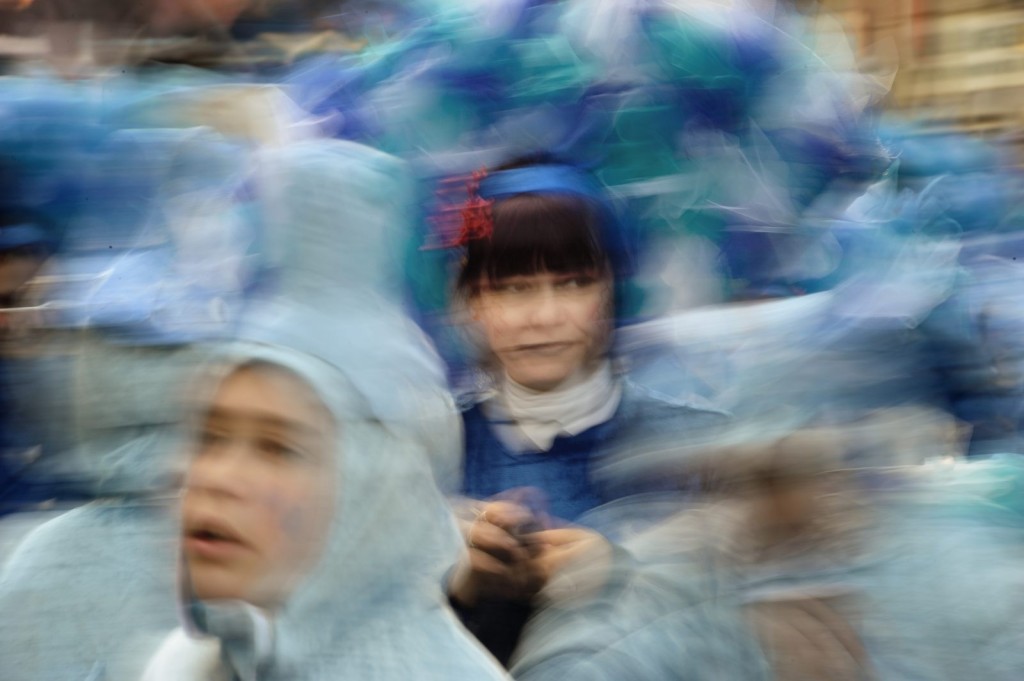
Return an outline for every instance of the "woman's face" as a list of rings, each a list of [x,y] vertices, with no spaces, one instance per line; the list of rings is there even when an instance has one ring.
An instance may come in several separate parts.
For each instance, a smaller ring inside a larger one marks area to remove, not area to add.
[[[200,599],[240,599],[266,608],[275,605],[288,596],[296,580],[308,571],[325,544],[335,501],[335,426],[329,412],[306,384],[283,369],[257,365],[236,370],[220,384],[204,420],[187,476],[183,500],[183,547],[193,592]]]
[[[470,307],[473,318],[480,326],[491,350],[512,380],[535,391],[551,390],[585,369],[605,353],[610,333],[611,281],[609,276],[540,272],[535,274],[510,277],[482,284],[480,290],[471,298]]]

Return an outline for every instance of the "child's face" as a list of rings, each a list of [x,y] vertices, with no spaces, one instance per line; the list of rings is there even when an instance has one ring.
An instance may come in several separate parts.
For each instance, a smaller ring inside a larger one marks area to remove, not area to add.
[[[326,540],[335,501],[334,447],[335,427],[329,413],[307,385],[283,370],[266,367],[243,367],[222,381],[207,413],[186,480],[183,502],[183,542],[185,559],[194,593],[199,599],[240,599],[267,608],[281,602],[320,554]]]
[[[541,273],[511,277],[484,284],[471,300],[472,316],[482,329],[490,348],[512,380],[534,390],[545,391],[554,388],[582,370],[606,351],[610,328],[611,278],[582,274]]]

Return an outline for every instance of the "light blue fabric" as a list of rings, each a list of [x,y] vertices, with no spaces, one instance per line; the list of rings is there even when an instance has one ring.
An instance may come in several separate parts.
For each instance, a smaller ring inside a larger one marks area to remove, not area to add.
[[[48,411],[49,427],[60,429],[73,446],[50,453],[36,464],[43,474],[72,480],[101,499],[44,523],[21,542],[0,573],[0,604],[20,616],[0,621],[0,676],[11,681],[71,681],[138,678],[147,660],[176,621],[173,494],[182,376],[199,359],[185,343],[223,332],[238,291],[230,280],[230,248],[240,236],[228,214],[246,151],[205,129],[117,130],[117,109],[141,93],[173,86],[169,83],[104,81],[103,97],[96,97],[94,81],[73,84],[27,79],[7,82],[0,115],[16,114],[17,126],[6,130],[0,143],[28,179],[24,201],[72,232],[64,240],[64,256],[49,274],[67,277],[67,284],[53,295],[69,313],[59,321],[79,329],[66,371],[34,389],[53,391],[73,403],[74,419]]]
[[[8,615],[0,619],[0,655],[4,681],[108,681],[139,678],[150,656],[176,624],[175,591],[175,516],[169,499],[101,500],[66,513],[32,531],[18,546],[0,572],[0,605]],[[152,451],[151,455],[168,456],[166,451]]]
[[[221,603],[192,605],[191,624],[196,631],[221,638],[230,667],[237,679],[398,679],[503,678],[499,668],[459,625],[449,609],[440,584],[461,549],[461,538],[455,527],[445,499],[436,486],[428,449],[443,444],[410,434],[391,420],[390,426],[366,413],[366,404],[339,367],[301,353],[270,345],[245,345],[231,351],[232,362],[265,361],[291,370],[312,386],[339,420],[338,463],[338,498],[332,530],[319,563],[279,612],[269,615],[274,639],[271,650],[259,650],[248,608]],[[353,372],[359,359],[353,355],[343,363]],[[317,312],[306,320],[313,322],[323,317]]]
[[[230,329],[248,281],[242,265],[253,231],[243,218],[237,192],[246,175],[250,150],[206,129],[123,129],[110,134],[88,160],[89,170],[78,180],[83,196],[73,219],[63,266],[72,272],[83,260],[96,280],[64,286],[58,297],[70,304],[62,318],[65,324],[104,329],[109,338],[131,345],[186,343],[225,335]]]
[[[148,659],[176,623],[175,464],[181,452],[177,433],[181,414],[182,378],[203,355],[188,347],[131,347],[108,343],[101,334],[85,334],[79,349],[74,383],[62,387],[73,392],[79,426],[75,450],[64,455],[61,471],[87,480],[100,499],[46,522],[23,539],[0,570],[0,607],[19,616],[0,618],[0,657],[5,681],[96,681],[139,678]]]
[[[728,586],[735,578],[723,553],[725,519],[691,510],[686,525],[673,518],[669,524],[626,542],[616,555],[605,587],[596,597],[546,609],[535,617],[524,634],[512,671],[517,680],[529,681],[563,679],[567,681],[631,679],[642,681],[745,679],[766,681],[771,678],[765,662],[738,611],[739,595],[728,591]]]
[[[261,361],[287,368],[310,386],[334,415],[340,430],[335,447],[337,495],[332,525],[320,560],[277,612],[268,614],[273,633],[269,650],[259,647],[253,611],[243,604],[193,602],[184,583],[188,627],[195,633],[220,637],[226,663],[236,679],[501,679],[504,673],[458,624],[441,589],[442,578],[462,550],[462,540],[438,483],[457,462],[460,448],[457,412],[443,385],[443,373],[431,348],[402,314],[386,283],[355,277],[346,262],[373,278],[379,271],[358,269],[357,260],[385,263],[391,254],[381,215],[393,217],[398,230],[407,216],[400,203],[375,203],[373,196],[400,198],[404,171],[399,161],[357,144],[324,141],[290,148],[273,156],[274,177],[285,179],[284,188],[304,185],[322,208],[326,198],[337,202],[332,211],[300,212],[310,193],[285,193],[280,225],[292,241],[284,259],[278,295],[251,308],[238,345],[226,350],[219,376],[246,362]],[[312,258],[317,248],[331,250]]]
[[[365,403],[362,416],[373,415],[394,427],[415,430],[442,443],[429,451],[440,453],[433,461],[439,483],[452,490],[457,474],[458,429],[449,428],[450,404],[444,370],[429,340],[404,312],[401,282],[403,249],[411,229],[414,208],[411,182],[405,165],[394,157],[351,142],[319,140],[299,144],[261,158],[261,178],[268,188],[262,199],[268,227],[269,258],[278,270],[274,290],[265,298],[252,303],[238,332],[242,337],[289,347],[336,365],[341,357],[360,366],[348,376]]]
[[[394,254],[382,228],[404,229],[409,214],[389,201],[353,200],[361,190],[397,198],[402,182],[402,163],[358,145],[326,142],[292,149],[264,162],[275,179],[315,180],[314,190],[337,201],[318,204],[323,210],[300,212],[307,195],[298,192],[282,194],[271,224],[295,241],[278,260],[280,287],[275,297],[251,306],[244,325],[245,349],[231,361],[257,357],[288,366],[313,386],[342,421],[339,521],[322,563],[277,622],[272,678],[439,678],[501,678],[500,672],[447,611],[440,580],[462,547],[437,481],[452,478],[461,448],[457,417],[431,346],[402,313],[395,288],[358,274],[387,277],[388,273],[366,263],[385,263]],[[20,616],[0,621],[0,653],[5,681],[111,681],[136,678],[175,622],[178,527],[167,499],[155,498],[175,469],[163,466],[183,450],[174,435],[178,362],[195,365],[195,357],[165,349],[113,346],[91,335],[80,377],[92,436],[87,457],[101,466],[105,493],[117,497],[84,507],[38,528],[15,552],[0,579],[0,603]],[[224,631],[241,672],[248,668],[246,645]],[[351,248],[336,248],[348,237]]]
[[[625,356],[635,358],[635,380],[683,398],[692,392],[710,398],[742,419],[785,408],[835,421],[850,421],[874,410],[890,408],[931,409],[976,425],[972,448],[1016,445],[1020,390],[1013,373],[1017,354],[1008,334],[1002,337],[992,331],[1012,329],[1017,317],[1009,293],[1015,272],[991,270],[988,288],[961,287],[967,278],[958,261],[958,241],[927,232],[943,221],[943,212],[930,205],[927,195],[894,196],[870,194],[850,210],[858,222],[846,225],[851,275],[830,291],[791,299],[700,308],[620,330],[619,339]],[[880,465],[891,452],[875,451],[874,462]],[[1007,423],[997,430],[992,424]]]
[[[757,567],[735,548],[743,532],[743,508],[740,499],[684,511],[661,527],[626,542],[601,597],[547,610],[535,619],[525,636],[513,675],[528,681],[631,678],[640,681],[670,680],[765,679],[774,678],[743,607],[767,596],[810,589],[840,589],[854,599],[853,609],[844,613],[866,648],[869,664],[879,681],[950,681],[967,678],[1007,681],[1018,677],[1024,661],[1020,644],[1024,631],[1018,614],[1024,594],[1019,566],[1024,546],[1020,513],[1013,524],[995,523],[963,511],[988,505],[982,494],[967,502],[967,495],[959,494],[958,513],[949,513],[952,498],[917,471],[903,471],[915,480],[894,497],[871,496],[872,519],[846,553],[811,549],[788,562]]]

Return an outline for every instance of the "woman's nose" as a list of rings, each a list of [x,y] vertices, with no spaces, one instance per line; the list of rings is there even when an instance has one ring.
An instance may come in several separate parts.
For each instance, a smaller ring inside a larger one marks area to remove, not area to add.
[[[538,326],[545,326],[559,323],[562,319],[564,311],[562,304],[557,294],[554,290],[546,289],[541,289],[531,302],[529,310],[529,318],[531,323]]]

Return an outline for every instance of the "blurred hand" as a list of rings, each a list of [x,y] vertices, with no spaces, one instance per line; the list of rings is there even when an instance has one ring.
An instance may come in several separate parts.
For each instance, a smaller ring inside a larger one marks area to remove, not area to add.
[[[546,581],[568,567],[586,562],[610,551],[609,543],[599,534],[591,530],[575,527],[538,531],[530,537],[538,546],[538,554],[530,560],[544,577]]]
[[[546,587],[543,595],[550,601],[560,601],[591,596],[600,590],[605,584],[612,559],[612,549],[610,543],[600,534],[592,530],[576,527],[540,531],[531,536],[538,548],[537,555],[529,560]]]
[[[532,560],[538,556],[541,547],[530,536],[520,534],[519,530],[534,521],[529,510],[513,502],[497,501],[488,503],[477,509],[477,518],[463,524],[463,533],[468,549],[467,559],[457,568],[449,584],[449,594],[464,606],[472,606],[482,599],[528,601],[543,587],[545,581],[540,566]]]

